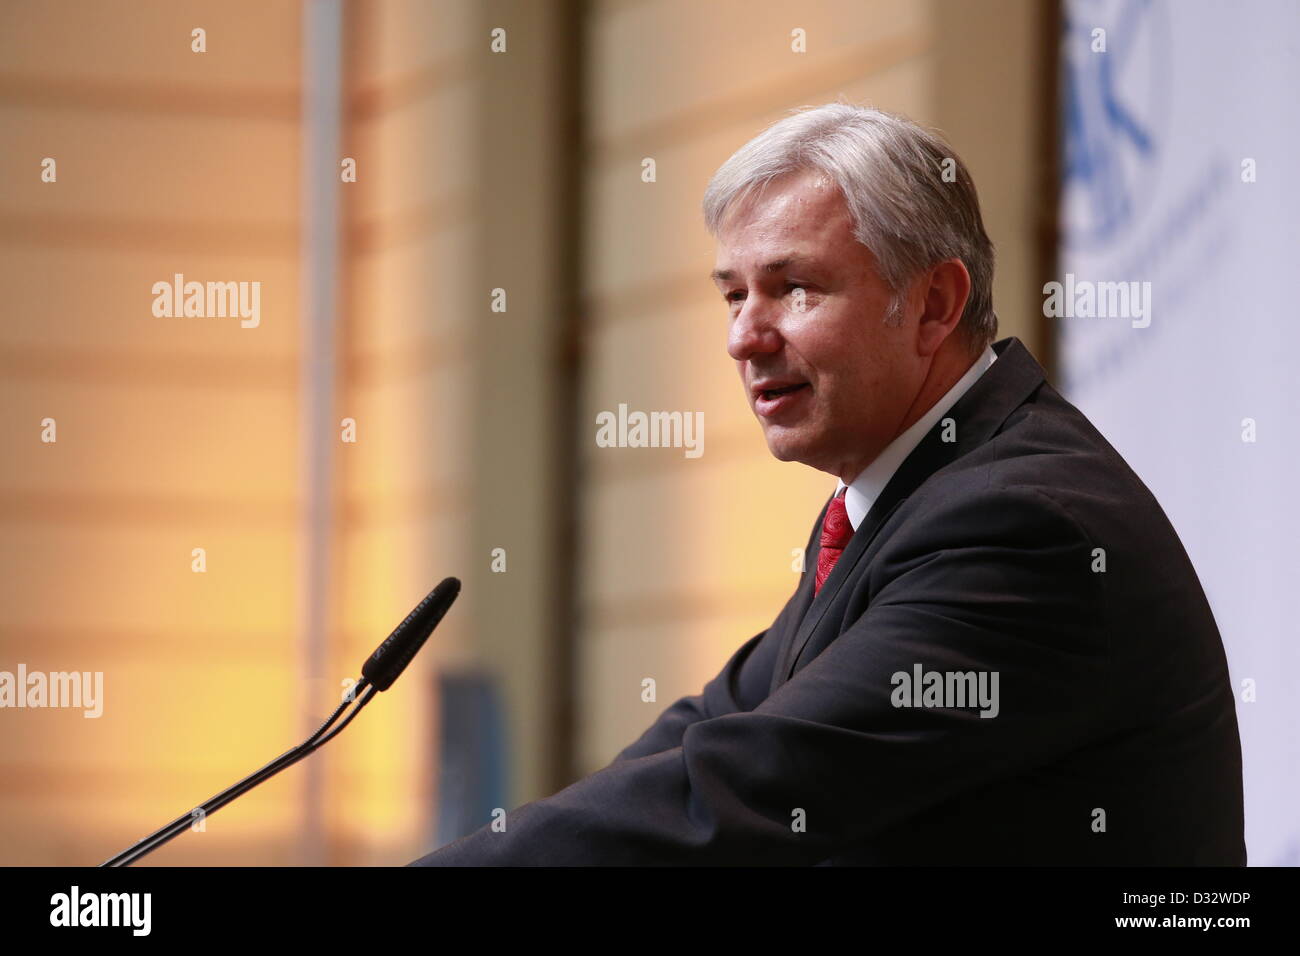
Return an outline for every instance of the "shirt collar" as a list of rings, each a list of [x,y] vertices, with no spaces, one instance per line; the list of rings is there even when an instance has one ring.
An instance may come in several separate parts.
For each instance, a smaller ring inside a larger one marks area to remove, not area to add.
[[[870,465],[847,486],[845,506],[848,517],[855,532],[898,468],[929,431],[996,360],[996,354],[987,346],[984,351],[961,378],[916,422],[891,442]],[[846,487],[842,479],[837,482],[836,494]]]

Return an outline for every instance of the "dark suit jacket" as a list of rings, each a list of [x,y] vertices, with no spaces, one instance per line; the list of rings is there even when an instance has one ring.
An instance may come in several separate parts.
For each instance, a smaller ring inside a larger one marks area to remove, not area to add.
[[[675,702],[608,766],[557,793],[508,813],[505,833],[485,827],[412,864],[1062,864],[1245,865],[1241,755],[1233,692],[1215,620],[1187,554],[1152,494],[1088,420],[1045,381],[1043,370],[1017,338],[995,344],[999,358],[947,414],[956,424],[956,442],[943,442],[942,421],[903,463],[856,532],[816,597],[810,569],[770,628],[746,642],[701,693]],[[998,716],[983,718],[974,706],[896,707],[897,673],[914,674],[918,664],[924,672],[998,674]],[[820,516],[807,549],[807,568],[815,569]]]

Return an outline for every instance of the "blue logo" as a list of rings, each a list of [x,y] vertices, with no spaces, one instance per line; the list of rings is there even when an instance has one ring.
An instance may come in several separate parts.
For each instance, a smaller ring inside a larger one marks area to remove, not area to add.
[[[1062,39],[1062,222],[1069,224],[1064,244],[1073,248],[1090,248],[1114,243],[1146,208],[1156,186],[1161,155],[1159,145],[1169,103],[1170,50],[1168,20],[1163,4],[1152,0],[1112,0],[1108,2],[1072,1],[1066,6]]]

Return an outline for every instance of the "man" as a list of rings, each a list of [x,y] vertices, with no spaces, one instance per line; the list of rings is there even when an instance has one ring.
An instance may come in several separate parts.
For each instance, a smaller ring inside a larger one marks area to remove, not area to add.
[[[840,479],[807,544],[808,571],[772,626],[743,645],[701,694],[680,699],[605,769],[508,815],[503,832],[488,826],[416,862],[423,864],[1244,864],[1241,758],[1234,702],[1220,636],[1193,567],[1156,500],[1103,437],[1044,380],[1043,370],[1014,337],[997,342],[991,295],[993,256],[968,171],[939,138],[898,116],[833,103],[785,117],[742,148],[713,176],[703,207],[717,243],[716,284],[730,311],[729,349],[773,456],[822,470]]]

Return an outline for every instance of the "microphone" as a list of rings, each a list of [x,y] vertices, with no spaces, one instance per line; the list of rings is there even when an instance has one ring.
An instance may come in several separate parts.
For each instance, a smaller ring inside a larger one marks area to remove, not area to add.
[[[379,691],[387,690],[422,646],[459,594],[460,581],[453,577],[448,577],[437,586],[394,630],[366,661],[362,668],[362,675]]]
[[[458,596],[461,584],[456,577],[446,577],[423,599],[364,662],[360,678],[334,713],[304,742],[210,799],[196,809],[186,813],[100,865],[106,868],[127,866],[168,842],[192,825],[196,817],[203,819],[275,774],[304,758],[342,731],[377,692],[387,690],[411,661]]]

